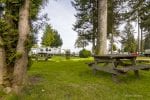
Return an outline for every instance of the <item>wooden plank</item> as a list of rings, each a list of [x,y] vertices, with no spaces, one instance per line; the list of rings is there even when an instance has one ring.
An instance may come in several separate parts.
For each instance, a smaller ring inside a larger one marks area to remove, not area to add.
[[[114,61],[110,60],[98,60],[95,62],[100,63],[112,63]]]
[[[144,59],[142,60],[136,60],[136,62],[143,63],[141,62],[150,63],[150,60]]]
[[[126,72],[134,70],[133,71],[139,70],[143,70],[150,69],[150,65],[134,65],[132,66],[120,68],[114,68],[114,69],[119,71],[120,72]]]
[[[95,65],[95,62],[87,62],[86,65],[87,63],[90,68],[94,63]]]
[[[97,65],[93,65],[91,68],[94,70],[96,70],[106,72],[113,74],[117,74],[115,75],[119,74],[121,74],[115,70],[114,69],[110,67],[106,67],[105,65],[105,67],[101,67]]]
[[[135,55],[107,55],[99,56],[95,55],[94,58],[97,59],[130,59],[138,57]]]

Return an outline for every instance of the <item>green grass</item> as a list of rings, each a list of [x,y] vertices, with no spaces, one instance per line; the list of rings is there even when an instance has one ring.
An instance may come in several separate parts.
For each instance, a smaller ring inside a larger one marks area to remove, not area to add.
[[[149,100],[150,96],[150,72],[148,71],[140,71],[140,79],[138,79],[134,76],[133,72],[128,73],[126,76],[121,76],[119,77],[121,81],[122,82],[118,83],[113,82],[110,74],[102,72],[97,72],[96,75],[93,74],[91,69],[84,63],[89,62],[90,62],[92,58],[86,59],[79,59],[75,58],[68,60],[64,60],[64,58],[56,57],[55,57],[51,60],[46,62],[42,61],[38,62],[34,62],[31,68],[28,72],[28,74],[30,78],[30,83],[24,90],[19,97],[17,97],[13,95],[9,95],[9,96],[5,95],[5,100]]]
[[[150,57],[137,57],[137,60],[150,60]]]

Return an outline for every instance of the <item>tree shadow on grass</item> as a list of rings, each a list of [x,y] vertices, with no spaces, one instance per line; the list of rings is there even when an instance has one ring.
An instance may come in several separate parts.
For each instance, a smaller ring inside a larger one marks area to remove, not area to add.
[[[119,76],[119,80],[120,79],[122,83],[134,83],[142,81],[147,77],[145,76],[144,76],[142,72],[139,71],[139,77],[136,76],[133,71],[131,72],[129,72],[124,75]]]
[[[141,73],[139,78],[134,75],[134,72],[130,72],[123,75],[120,75],[116,77],[118,81],[119,82],[115,82],[112,78],[112,74],[105,72],[100,71],[96,71],[96,73],[92,73],[94,72],[91,70],[85,70],[87,71],[83,71],[79,73],[79,76],[83,79],[89,79],[90,80],[92,78],[100,79],[101,81],[108,82],[112,81],[113,82],[118,84],[127,83],[135,83],[137,81],[142,81],[143,77],[144,79],[143,73],[142,75]]]
[[[96,80],[100,80],[98,79],[102,80],[106,80],[111,78],[111,74],[99,71],[98,71],[95,73],[94,74],[92,70],[86,70],[84,71],[83,71],[79,73],[79,77],[83,78],[81,79],[86,79],[90,81],[91,80],[95,79]]]

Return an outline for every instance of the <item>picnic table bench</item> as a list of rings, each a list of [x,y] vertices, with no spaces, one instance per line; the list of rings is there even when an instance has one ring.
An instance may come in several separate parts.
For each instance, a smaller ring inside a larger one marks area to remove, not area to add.
[[[94,74],[96,71],[101,71],[106,72],[112,74],[112,78],[116,80],[116,78],[119,74],[120,75],[127,73],[129,71],[134,71],[135,74],[138,78],[139,76],[139,70],[148,70],[150,69],[150,65],[146,64],[148,65],[145,64],[139,65],[136,64],[136,57],[138,56],[134,55],[104,55],[102,56],[94,56],[94,62],[92,62],[88,63],[89,67],[93,70]]]

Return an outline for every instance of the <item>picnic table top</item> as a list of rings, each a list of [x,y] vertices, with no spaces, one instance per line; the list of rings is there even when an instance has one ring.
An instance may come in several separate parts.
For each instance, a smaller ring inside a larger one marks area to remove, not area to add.
[[[104,58],[115,59],[119,58],[117,59],[125,59],[136,58],[137,56],[136,55],[132,55],[120,54],[106,54],[108,55],[104,55],[98,56],[100,55],[94,55],[94,58],[101,58],[99,59]]]

